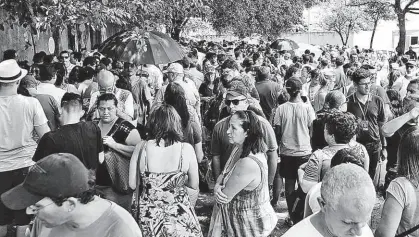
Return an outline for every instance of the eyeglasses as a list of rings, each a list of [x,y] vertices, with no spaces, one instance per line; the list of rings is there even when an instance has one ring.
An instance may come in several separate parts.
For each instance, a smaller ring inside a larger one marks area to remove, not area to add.
[[[51,205],[55,203],[53,202],[50,203],[41,207],[38,207],[34,205],[29,206],[28,208],[30,208],[33,214],[39,213],[38,212],[46,207]]]
[[[232,104],[236,106],[241,102],[239,101],[243,101],[246,99],[240,99],[242,100],[237,99],[235,100],[225,100],[225,104],[228,106],[232,106],[230,105]]]
[[[362,83],[357,84],[360,86],[368,86],[366,85],[371,86],[372,84],[371,80],[370,82]]]

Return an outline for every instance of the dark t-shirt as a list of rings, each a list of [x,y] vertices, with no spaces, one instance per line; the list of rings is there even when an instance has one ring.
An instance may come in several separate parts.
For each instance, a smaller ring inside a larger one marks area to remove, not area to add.
[[[260,101],[260,105],[268,121],[272,120],[271,119],[272,114],[272,110],[277,107],[278,103],[278,97],[281,91],[280,85],[277,83],[267,80],[263,81],[260,81],[255,84],[257,90],[259,95]]]
[[[400,143],[402,136],[409,130],[417,126],[411,125],[406,123],[390,137],[386,138],[387,142],[388,161],[387,164],[387,171],[390,169],[394,169],[391,171],[397,172],[397,155],[398,147]]]
[[[347,111],[355,115],[356,119],[357,117],[359,127],[357,137],[357,141],[363,145],[372,144],[380,144],[380,130],[379,123],[384,123],[386,119],[385,117],[384,104],[383,100],[379,97],[371,94],[366,105],[358,101],[357,97],[353,93],[348,99]],[[368,121],[368,130],[362,130],[362,121]],[[363,111],[365,114],[364,116]]]
[[[59,126],[59,122],[58,117],[59,119],[60,114],[58,109],[59,105],[55,98],[50,95],[44,94],[39,94],[34,96],[40,103],[48,120],[48,124],[51,130],[51,131],[55,131],[58,127]]]
[[[131,124],[131,123],[120,118],[118,118],[114,125],[107,135],[112,137],[115,141],[116,142],[122,144],[126,144],[125,142],[128,136],[133,129],[135,129],[135,126]],[[96,176],[96,183],[97,185],[106,186],[110,186],[112,185],[112,181],[105,163],[104,161],[102,164],[99,164],[97,169]],[[106,145],[104,148],[105,153],[109,151],[109,149]]]
[[[98,154],[102,152],[103,148],[101,134],[99,127],[92,122],[80,122],[75,124],[64,125],[60,129],[46,133],[40,140],[36,151],[33,158],[35,162],[51,154],[58,153],[69,153],[74,155],[79,158],[88,169],[94,169],[98,168],[99,158]]]
[[[202,142],[202,132],[200,127],[199,124],[192,120],[190,120],[187,126],[183,131],[183,142],[185,142],[190,144],[193,146],[198,143]]]

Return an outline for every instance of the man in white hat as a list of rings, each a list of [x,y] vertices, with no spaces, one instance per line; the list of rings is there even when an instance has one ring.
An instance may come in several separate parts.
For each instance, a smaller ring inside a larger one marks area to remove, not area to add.
[[[33,165],[32,156],[34,155],[37,145],[32,136],[32,132],[35,131],[39,137],[50,131],[47,119],[41,105],[37,99],[18,95],[17,90],[21,79],[27,75],[27,70],[21,69],[15,60],[11,59],[0,62],[0,161],[0,194],[5,192],[14,187],[24,180],[29,167]],[[6,207],[0,200],[0,237],[6,236],[7,232],[7,225],[14,223],[17,225],[17,237],[24,236],[25,232],[30,221],[30,219],[26,214],[25,210],[13,211]]]
[[[188,106],[191,106],[196,112],[196,116],[200,116],[200,106],[199,95],[196,89],[191,86],[191,85],[184,81],[189,79],[185,78],[184,69],[182,65],[178,63],[173,63],[167,68],[166,72],[168,76],[169,83],[178,83],[184,89],[187,102]],[[152,108],[153,109],[162,104],[164,100],[164,96],[167,85],[165,85],[157,92]]]

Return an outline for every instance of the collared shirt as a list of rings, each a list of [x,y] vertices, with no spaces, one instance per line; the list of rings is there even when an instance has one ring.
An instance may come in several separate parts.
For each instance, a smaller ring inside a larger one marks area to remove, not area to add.
[[[53,84],[47,83],[43,83],[41,82],[37,87],[37,92],[38,94],[42,94],[51,95],[56,100],[58,104],[61,104],[61,100],[66,91],[60,88],[58,88]]]
[[[347,111],[353,114],[357,118],[359,126],[361,121],[368,121],[368,131],[364,131],[361,127],[358,129],[357,140],[360,143],[364,145],[373,143],[378,144],[380,143],[380,124],[384,123],[386,120],[384,108],[384,102],[380,97],[370,94],[368,100],[366,104],[361,103],[358,99],[355,93],[348,97]]]

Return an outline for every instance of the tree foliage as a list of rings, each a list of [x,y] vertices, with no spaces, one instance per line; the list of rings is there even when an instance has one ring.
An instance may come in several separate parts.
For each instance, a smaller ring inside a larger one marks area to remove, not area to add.
[[[137,13],[142,26],[146,28],[151,28],[155,29],[164,26],[166,27],[167,31],[171,33],[174,39],[179,39],[180,33],[191,18],[197,17],[205,19],[211,14],[211,8],[212,0],[137,0],[133,1],[133,3],[139,6]]]
[[[302,23],[301,22],[304,5],[307,1],[299,0],[290,1],[288,0],[243,0],[239,1],[233,0],[213,0],[213,11],[212,20],[214,28],[219,32],[230,31],[239,36],[249,36],[254,33],[269,35],[279,35],[285,31],[291,30],[294,25]]]
[[[398,24],[399,30],[399,41],[396,50],[399,54],[403,54],[405,50],[406,38],[406,14],[419,14],[419,0],[352,0],[347,3],[348,6],[365,6],[372,3],[379,3],[384,4],[382,3],[388,4],[392,7],[397,17]]]
[[[94,29],[99,29],[103,27],[108,23],[112,23],[118,25],[126,25],[135,23],[137,21],[136,16],[120,6],[122,1],[130,2],[126,0],[112,0],[105,4],[100,1],[80,0],[22,0],[18,1],[12,0],[0,0],[0,5],[4,12],[2,19],[0,19],[0,24],[7,24],[13,27],[13,25],[20,25],[24,27],[31,26],[32,32],[35,33],[39,30],[43,31],[52,28],[60,28],[67,25],[82,24],[86,24],[90,26]]]
[[[369,28],[367,17],[364,11],[357,7],[343,6],[340,2],[335,2],[337,3],[324,5],[325,10],[322,15],[322,19],[320,21],[320,26],[326,30],[335,31],[340,37],[343,45],[347,45],[349,38],[351,33],[360,31],[361,30],[365,30]]]

